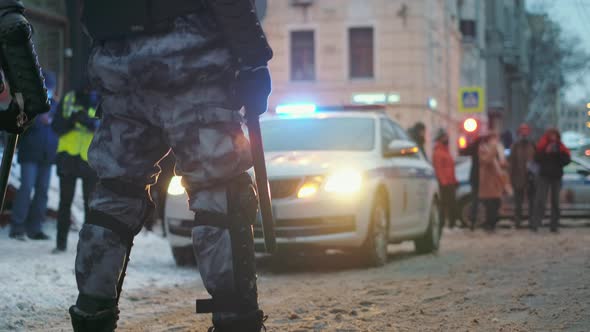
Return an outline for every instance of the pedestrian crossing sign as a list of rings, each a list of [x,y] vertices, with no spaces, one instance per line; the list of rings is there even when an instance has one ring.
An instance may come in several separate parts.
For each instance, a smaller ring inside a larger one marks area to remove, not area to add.
[[[459,89],[459,113],[480,113],[484,111],[485,97],[483,87],[473,86],[471,87],[463,87]]]

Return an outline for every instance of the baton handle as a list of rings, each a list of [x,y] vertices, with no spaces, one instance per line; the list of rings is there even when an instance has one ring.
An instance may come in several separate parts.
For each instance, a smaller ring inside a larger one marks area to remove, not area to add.
[[[0,215],[3,211],[5,197],[8,185],[8,181],[10,174],[13,156],[14,156],[18,140],[18,134],[9,134],[6,146],[3,154],[2,159],[0,166]]]
[[[255,179],[258,193],[262,219],[262,225],[264,237],[265,248],[268,253],[273,253],[276,249],[276,241],[274,223],[274,219],[272,210],[270,193],[263,148],[259,119],[257,115],[252,115],[247,118],[247,123],[253,163],[255,175]]]

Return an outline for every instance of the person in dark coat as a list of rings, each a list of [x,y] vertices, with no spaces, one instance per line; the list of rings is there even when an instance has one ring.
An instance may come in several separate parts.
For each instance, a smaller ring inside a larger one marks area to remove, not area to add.
[[[538,165],[538,173],[536,184],[536,190],[533,215],[530,225],[531,231],[537,231],[539,225],[540,225],[545,213],[547,194],[550,193],[551,201],[551,221],[550,226],[551,232],[558,232],[560,214],[559,197],[561,186],[561,181],[564,173],[563,168],[571,162],[571,155],[569,149],[562,143],[560,134],[557,129],[548,129],[537,144],[535,156],[535,160]]]
[[[48,194],[52,166],[55,162],[58,138],[51,128],[51,124],[56,110],[57,103],[51,98],[56,85],[56,79],[54,74],[50,72],[44,72],[45,80],[51,105],[51,110],[38,116],[30,127],[20,136],[18,148],[18,161],[20,165],[21,177],[21,183],[15,198],[12,211],[10,237],[22,241],[26,240],[25,233],[31,240],[46,240],[50,238],[42,230],[42,223],[45,218],[47,208]]]
[[[515,208],[514,219],[516,227],[520,227],[522,219],[522,210],[525,197],[528,199],[528,216],[530,221],[533,210],[534,184],[534,176],[531,171],[531,163],[533,162],[535,153],[535,143],[529,138],[530,134],[530,127],[526,124],[522,124],[518,130],[518,139],[510,148],[510,155],[508,159],[509,163],[509,170],[511,182],[514,192],[514,202]]]
[[[469,179],[471,188],[471,207],[469,215],[471,227],[470,226],[471,230],[474,230],[477,219],[477,213],[479,202],[479,194],[478,196],[479,188],[479,146],[481,142],[481,137],[477,137],[474,141],[469,144],[466,148],[460,150],[460,155],[465,156],[469,156],[471,159],[471,166]]]
[[[426,136],[426,128],[423,122],[417,122],[413,127],[408,130],[408,132],[413,141],[416,143],[421,153],[426,160],[428,160],[428,158],[425,150]]]

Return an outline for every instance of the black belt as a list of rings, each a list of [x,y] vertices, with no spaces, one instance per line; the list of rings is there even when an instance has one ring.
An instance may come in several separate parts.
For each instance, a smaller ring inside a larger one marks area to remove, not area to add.
[[[93,39],[101,41],[121,39],[142,34],[146,34],[166,31],[170,28],[174,19],[178,17],[194,13],[200,12],[206,9],[205,1],[199,0],[84,0],[82,19],[88,32]]]

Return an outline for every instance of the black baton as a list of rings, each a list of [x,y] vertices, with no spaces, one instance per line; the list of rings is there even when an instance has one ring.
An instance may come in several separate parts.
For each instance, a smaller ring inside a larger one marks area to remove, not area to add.
[[[255,179],[258,193],[262,219],[262,225],[266,252],[273,253],[276,249],[276,241],[272,208],[267,174],[261,133],[259,119],[258,115],[252,115],[247,117],[247,124],[255,175]]]
[[[4,152],[2,157],[2,161],[0,165],[0,215],[3,211],[5,197],[8,185],[8,179],[9,179],[12,161],[16,148],[18,140],[18,134],[9,134],[8,137]]]

